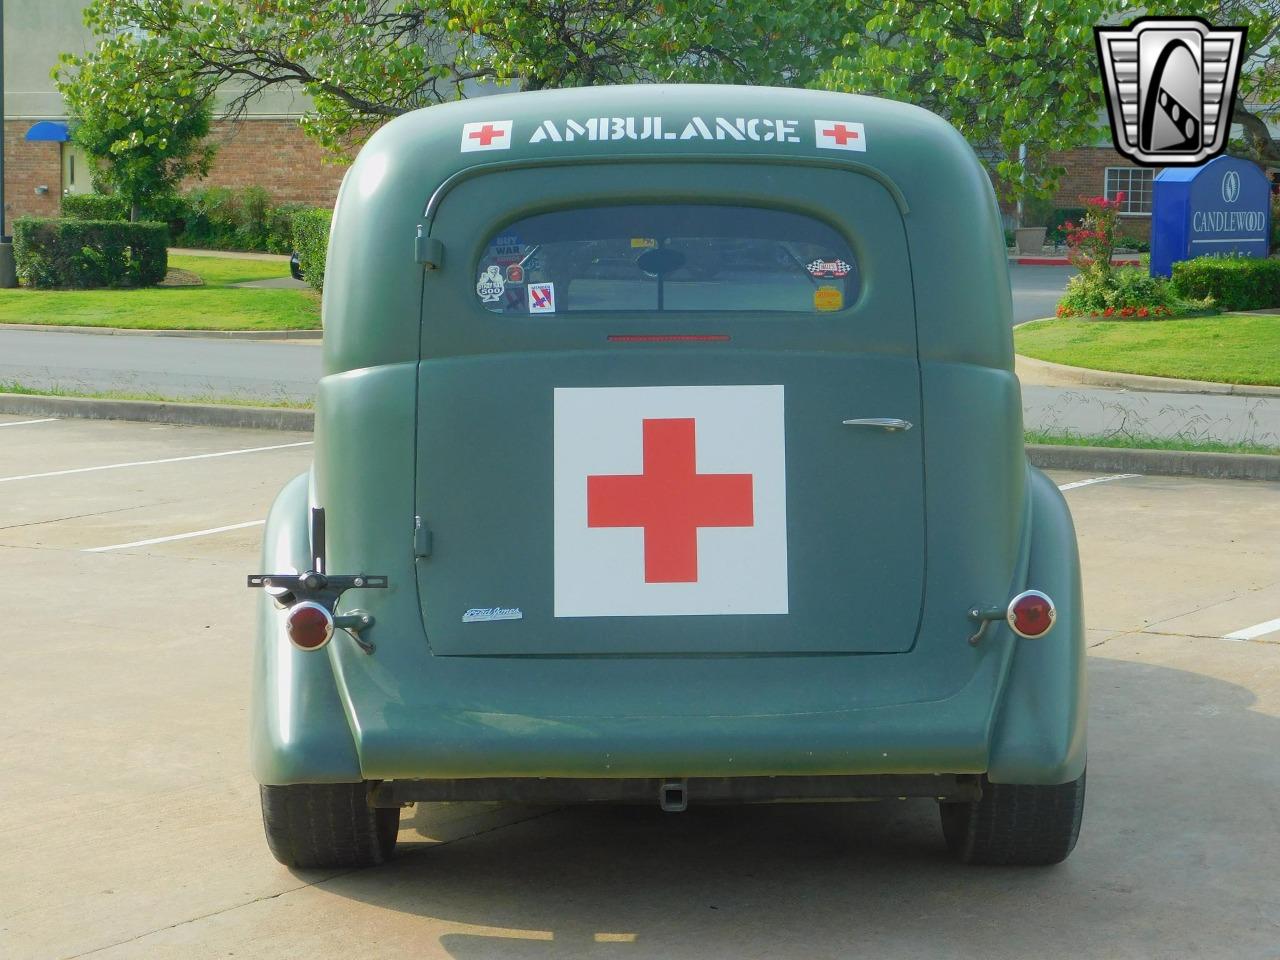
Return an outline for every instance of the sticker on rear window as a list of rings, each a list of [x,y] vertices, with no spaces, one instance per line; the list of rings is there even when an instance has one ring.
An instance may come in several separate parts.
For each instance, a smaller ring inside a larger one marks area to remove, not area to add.
[[[840,310],[843,306],[843,293],[839,288],[832,286],[823,286],[814,291],[813,301],[815,310],[824,312]]]
[[[806,268],[813,277],[827,277],[842,278],[848,275],[852,268],[848,262],[840,259],[825,260],[820,258],[807,263]]]
[[[490,264],[480,276],[476,288],[477,294],[483,302],[496,302],[500,300],[504,291],[505,285],[500,266]]]
[[[528,286],[528,309],[531,314],[555,313],[554,284],[548,281],[547,283],[533,283]]]

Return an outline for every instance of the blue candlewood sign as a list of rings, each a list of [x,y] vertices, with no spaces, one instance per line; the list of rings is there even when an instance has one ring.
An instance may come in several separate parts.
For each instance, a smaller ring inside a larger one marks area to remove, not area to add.
[[[1152,276],[1170,276],[1173,262],[1209,255],[1241,255],[1265,258],[1269,253],[1270,219],[1270,184],[1262,170],[1254,163],[1228,156],[1222,156],[1196,167],[1162,169],[1154,178],[1150,271]]]

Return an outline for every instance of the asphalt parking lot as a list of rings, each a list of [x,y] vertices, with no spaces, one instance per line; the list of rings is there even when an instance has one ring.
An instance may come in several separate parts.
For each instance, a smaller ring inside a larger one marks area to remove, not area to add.
[[[879,957],[1280,958],[1280,550],[1280,484],[1055,473],[1074,511],[1082,549],[1089,629],[1091,717],[1089,797],[1080,845],[1065,865],[1046,869],[969,869],[948,860],[931,803],[693,809],[679,816],[648,809],[533,808],[475,804],[419,806],[401,821],[402,856],[385,868],[345,873],[290,873],[267,853],[247,764],[246,723],[253,602],[243,578],[256,567],[261,520],[280,485],[306,467],[311,451],[306,435],[137,424],[0,417],[0,592],[7,629],[0,651],[0,958],[138,957],[771,958]]]

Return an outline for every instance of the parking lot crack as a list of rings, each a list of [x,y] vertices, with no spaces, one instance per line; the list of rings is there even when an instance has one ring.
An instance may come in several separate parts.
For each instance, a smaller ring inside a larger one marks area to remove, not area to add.
[[[157,934],[226,914],[260,903],[272,901],[307,888],[318,887],[332,881],[369,868],[354,868],[329,873],[319,879],[290,887],[272,894],[261,896],[146,931],[134,936],[72,955],[65,955],[61,960],[77,960],[130,944],[137,943]],[[448,845],[471,839],[548,816],[564,808],[557,807],[547,810],[541,810],[524,817],[494,825],[465,835],[446,840],[441,840],[418,849],[404,852],[397,860],[405,861],[423,853]]]
[[[152,503],[70,515],[0,526],[0,531],[4,531],[62,522],[68,520],[102,516],[165,505],[178,502],[175,498]]]

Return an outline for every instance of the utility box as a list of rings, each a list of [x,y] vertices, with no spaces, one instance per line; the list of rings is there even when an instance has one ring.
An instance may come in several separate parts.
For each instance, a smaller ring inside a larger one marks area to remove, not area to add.
[[[1254,257],[1268,257],[1270,232],[1270,184],[1262,170],[1254,163],[1227,156],[1222,156],[1197,167],[1169,168],[1161,171],[1154,177],[1150,270],[1152,276],[1170,277],[1173,262],[1204,256],[1240,255]]]

